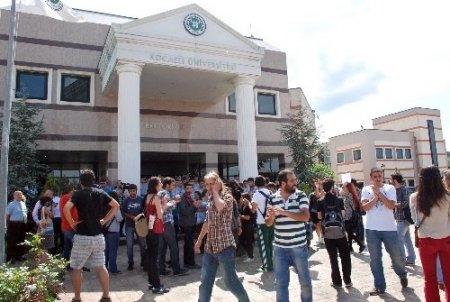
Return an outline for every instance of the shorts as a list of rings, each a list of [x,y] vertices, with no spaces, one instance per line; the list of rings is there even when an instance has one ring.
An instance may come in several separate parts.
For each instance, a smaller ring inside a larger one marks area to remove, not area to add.
[[[105,265],[105,240],[103,234],[101,234],[94,236],[87,236],[75,234],[73,240],[73,247],[71,253],[70,264],[71,268],[76,269],[81,269],[88,261],[92,267],[100,267]]]
[[[318,219],[318,214],[315,212],[311,212],[310,215],[310,219],[313,224],[316,224],[320,222],[322,220]]]

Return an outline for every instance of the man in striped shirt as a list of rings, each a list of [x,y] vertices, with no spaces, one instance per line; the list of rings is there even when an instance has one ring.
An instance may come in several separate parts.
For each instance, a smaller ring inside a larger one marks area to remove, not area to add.
[[[266,225],[270,226],[275,224],[275,235],[273,245],[273,257],[275,284],[277,301],[289,301],[289,293],[288,289],[290,277],[289,266],[293,264],[296,268],[301,287],[301,302],[312,301],[312,286],[308,263],[308,252],[305,223],[309,222],[309,202],[305,193],[301,191],[297,190],[297,180],[293,171],[289,170],[279,171],[278,180],[280,188],[270,199],[266,219]]]

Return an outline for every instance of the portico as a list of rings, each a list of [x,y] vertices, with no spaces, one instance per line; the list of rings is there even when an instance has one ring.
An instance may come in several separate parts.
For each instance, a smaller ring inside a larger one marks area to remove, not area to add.
[[[142,139],[146,137],[141,132],[142,127],[141,112],[143,103],[151,107],[153,102],[167,102],[176,106],[189,104],[197,109],[200,116],[203,108],[222,106],[227,96],[234,92],[236,99],[236,127],[237,148],[240,179],[258,175],[254,89],[255,81],[261,74],[261,61],[264,54],[264,50],[232,29],[197,5],[194,4],[156,15],[122,24],[113,24],[109,32],[99,65],[102,93],[109,95],[117,95],[118,113],[117,154],[117,178],[125,182],[140,184]],[[223,122],[215,124],[220,129],[198,129],[192,122],[191,129],[176,129],[178,133],[172,133],[173,139],[190,139],[203,130],[219,134],[224,131]],[[210,168],[217,160],[219,150],[206,155],[206,167]],[[147,150],[169,152],[173,150]],[[145,139],[151,142],[154,136]],[[161,110],[160,115],[165,115]]]

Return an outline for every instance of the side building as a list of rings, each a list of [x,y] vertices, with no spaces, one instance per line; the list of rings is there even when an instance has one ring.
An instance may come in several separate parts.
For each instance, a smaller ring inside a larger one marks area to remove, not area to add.
[[[281,142],[280,125],[288,121],[288,115],[292,108],[288,85],[286,54],[263,40],[243,36],[197,5],[193,4],[159,14],[139,19],[79,10],[74,10],[88,22],[72,23],[55,20],[41,15],[21,13],[18,19],[17,48],[13,84],[17,99],[25,95],[29,104],[43,108],[45,133],[38,138],[40,160],[52,168],[53,176],[77,180],[81,169],[92,168],[99,176],[139,184],[141,175],[181,175],[192,173],[202,177],[207,170],[216,169],[224,179],[238,176],[242,179],[264,172],[276,172],[290,165],[289,149]],[[9,9],[2,9],[0,21],[0,48],[7,49]],[[0,52],[0,83],[6,79],[6,52]],[[3,84],[0,91],[3,96]]]
[[[443,135],[440,114],[440,110],[423,108],[413,108],[373,119],[373,129],[366,129],[337,136],[330,138],[329,147],[332,167],[338,175],[349,173],[360,183],[367,184],[371,181],[369,175],[371,168],[378,167],[382,169],[385,181],[390,181],[390,175],[399,171],[405,179],[407,186],[413,188],[417,183],[419,169],[432,165],[436,166],[443,170],[447,169],[447,156]]]

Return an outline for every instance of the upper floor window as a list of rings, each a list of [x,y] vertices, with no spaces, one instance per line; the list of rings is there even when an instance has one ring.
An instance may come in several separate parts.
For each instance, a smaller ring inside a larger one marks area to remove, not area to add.
[[[393,149],[391,148],[385,148],[385,158],[388,159],[393,159]]]
[[[383,148],[376,148],[376,158],[379,159],[383,159],[384,157]]]
[[[236,100],[235,93],[233,93],[227,97],[227,112],[232,113],[236,113]]]
[[[411,149],[407,148],[404,150],[405,156],[406,159],[411,159],[412,157]]]
[[[399,159],[404,159],[404,150],[402,149],[396,149],[396,158]]]
[[[408,187],[413,188],[415,188],[415,183],[414,179],[410,179],[407,181]]]
[[[90,93],[91,77],[89,76],[76,75],[62,74],[61,77],[61,95],[60,100],[66,102],[71,102],[90,103]]]
[[[343,152],[339,152],[338,154],[337,152],[337,163],[343,163],[345,160],[344,154]]]
[[[18,98],[28,99],[43,100],[48,100],[48,80],[49,76],[48,72],[42,71],[16,70],[16,90],[15,97]]]
[[[361,152],[361,150],[353,150],[353,159],[354,161],[358,161],[362,159]]]
[[[277,115],[277,109],[276,96],[275,94],[258,92],[257,96],[258,106],[258,114],[263,115]]]

